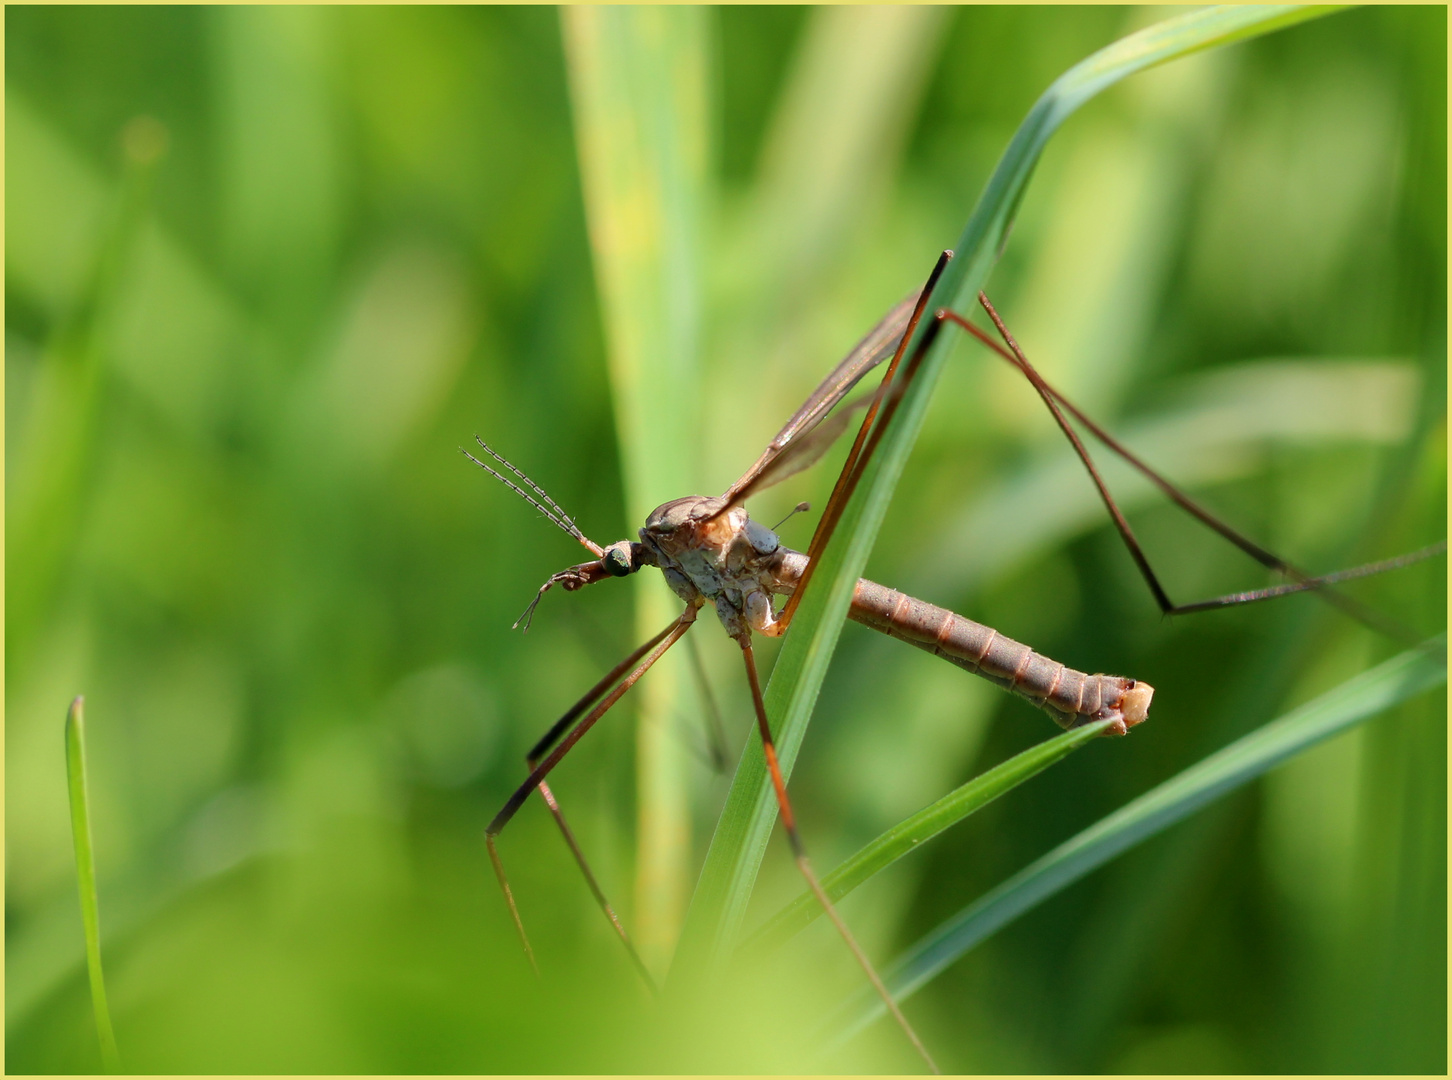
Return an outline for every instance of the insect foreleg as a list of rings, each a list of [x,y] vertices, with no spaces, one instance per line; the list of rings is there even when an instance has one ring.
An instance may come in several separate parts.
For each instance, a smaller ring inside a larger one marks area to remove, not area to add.
[[[497,850],[496,838],[536,788],[543,789],[546,777],[578,741],[673,644],[680,639],[695,621],[698,607],[692,604],[667,628],[636,651],[586,694],[551,730],[530,753],[531,772],[527,780],[516,789],[486,829],[486,844],[492,864],[526,955],[537,974],[538,966]],[[584,872],[592,890],[638,966],[650,981],[623,928],[600,890],[550,793],[546,800]],[[590,705],[618,675],[648,649],[648,655],[575,726],[542,762],[534,764],[547,747],[555,741],[573,718]]]
[[[583,875],[592,894],[619,937],[636,969],[652,993],[657,993],[658,989],[653,978],[634,946],[622,922],[605,895],[587,861],[547,781],[541,781],[537,787],[555,820]]]

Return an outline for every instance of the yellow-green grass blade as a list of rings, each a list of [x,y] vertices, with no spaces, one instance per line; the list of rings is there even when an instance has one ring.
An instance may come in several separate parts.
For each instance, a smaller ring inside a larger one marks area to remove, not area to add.
[[[78,696],[70,705],[65,722],[65,739],[68,787],[80,904],[85,938],[87,963],[93,1008],[103,1062],[108,1072],[119,1072],[120,1062],[106,996],[100,948],[99,912],[87,783],[83,698]]]
[[[1070,69],[1044,93],[1015,134],[982,194],[955,249],[956,255],[936,287],[929,309],[946,304],[960,308],[971,302],[997,260],[1032,171],[1050,136],[1075,110],[1103,90],[1131,74],[1194,53],[1268,33],[1328,12],[1330,8],[1273,7],[1216,8],[1186,13],[1119,40]],[[926,356],[919,377],[910,388],[823,555],[775,666],[765,697],[783,772],[789,775],[859,578],[922,420],[950,341],[945,333]],[[728,953],[736,939],[777,812],[760,747],[750,741],[733,782],[688,914],[680,961],[717,960]]]
[[[822,886],[833,901],[839,900],[872,877],[940,833],[1026,781],[1101,734],[1112,721],[1099,721],[1063,732],[1028,749],[989,770],[887,830],[822,878]],[[781,943],[824,913],[812,893],[805,891],[743,944],[743,948],[766,947]]]
[[[1442,634],[1359,675],[1273,721],[1188,768],[1071,838],[940,925],[897,959],[883,977],[898,1001],[912,994],[980,942],[1023,913],[1116,856],[1315,745],[1422,692],[1446,681],[1446,637]],[[858,995],[839,1012],[836,1039],[845,1041],[881,1014],[881,1001]]]
[[[629,521],[638,526],[656,504],[695,491],[701,314],[702,232],[708,185],[707,14],[699,9],[662,7],[568,7],[561,12],[587,221],[603,317]],[[676,940],[687,897],[690,858],[686,755],[672,729],[678,683],[673,659],[668,656],[637,689],[640,720],[637,733],[638,841],[634,937],[648,963],[663,966]],[[640,575],[636,636],[646,640],[681,612],[681,603],[656,580]]]

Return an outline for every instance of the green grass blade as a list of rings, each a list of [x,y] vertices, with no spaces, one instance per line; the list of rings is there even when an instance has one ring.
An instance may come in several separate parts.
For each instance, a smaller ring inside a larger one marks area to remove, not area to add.
[[[65,724],[67,775],[79,893],[86,945],[86,953],[93,1008],[104,1066],[108,1072],[119,1072],[120,1063],[106,997],[100,948],[99,912],[88,801],[83,710],[83,697],[77,696],[70,705]]]
[[[1111,859],[1305,750],[1446,680],[1446,639],[1444,634],[1359,675],[1202,760],[1073,837],[968,906],[909,949],[883,977],[899,1001],[916,991],[966,952],[1024,912]],[[848,1039],[881,1013],[881,1002],[860,995],[842,1010],[847,1017],[837,1038]]]
[[[832,900],[839,900],[889,865],[953,825],[1039,773],[1099,735],[1111,722],[1102,721],[1069,730],[1030,748],[991,769],[889,829],[822,878],[822,885]],[[770,946],[781,943],[824,913],[811,892],[804,892],[763,926],[743,947]]]
[[[980,290],[1000,253],[1018,205],[1044,145],[1068,116],[1098,93],[1131,74],[1200,51],[1267,33],[1325,13],[1328,9],[1283,7],[1215,8],[1187,13],[1126,37],[1086,59],[1061,76],[1036,103],[1010,143],[971,216],[932,300],[962,308]],[[952,335],[944,334],[925,360],[918,379],[906,392],[894,421],[823,554],[812,585],[803,598],[768,685],[766,699],[783,771],[789,775],[860,576],[921,423]],[[724,958],[736,938],[777,811],[759,746],[752,740],[738,767],[688,915],[679,959],[692,964]]]
[[[710,69],[706,13],[699,8],[569,7],[561,15],[590,241],[603,318],[629,522],[642,523],[656,504],[696,489],[699,377],[701,346],[703,216],[707,200],[709,156],[705,133],[710,131],[706,74]],[[637,743],[638,837],[634,937],[648,963],[663,968],[676,941],[689,892],[688,759],[673,730],[680,681],[669,656],[633,694],[638,711]],[[679,599],[643,574],[637,587],[637,638],[648,639],[682,611]]]

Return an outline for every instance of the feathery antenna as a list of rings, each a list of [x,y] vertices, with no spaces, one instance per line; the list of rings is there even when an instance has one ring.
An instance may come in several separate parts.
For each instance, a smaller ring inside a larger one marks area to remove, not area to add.
[[[528,492],[505,475],[460,447],[461,453],[493,476],[538,510],[550,521],[577,540],[597,557],[602,555],[603,549],[585,537],[572,518],[546,492],[519,469],[475,435],[476,441],[485,453],[501,464],[528,487]]]

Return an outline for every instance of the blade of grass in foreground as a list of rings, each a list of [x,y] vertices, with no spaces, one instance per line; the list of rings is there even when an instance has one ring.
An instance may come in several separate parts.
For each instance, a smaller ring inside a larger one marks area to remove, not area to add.
[[[1071,68],[1044,93],[1017,131],[974,210],[928,306],[964,306],[983,285],[999,255],[1035,164],[1050,136],[1077,108],[1128,75],[1190,54],[1264,34],[1325,13],[1331,9],[1281,6],[1216,8],[1186,13],[1123,38]],[[944,333],[925,359],[917,380],[910,388],[823,555],[779,655],[765,697],[783,773],[789,776],[857,583],[922,420],[933,387],[953,337]],[[673,972],[698,971],[725,958],[736,939],[777,812],[758,740],[750,740],[735,776],[693,898]],[[919,326],[919,337],[931,322],[925,319]]]
[[[1112,721],[1100,721],[1063,732],[1030,748],[987,771],[889,829],[822,878],[822,885],[832,900],[838,900],[912,850],[1034,776],[1099,735]],[[824,913],[811,892],[804,892],[753,935],[742,948],[767,947],[779,944]]]
[[[105,989],[100,951],[99,915],[88,801],[83,710],[83,697],[77,696],[70,705],[65,724],[67,775],[80,902],[86,943],[87,962],[93,1007],[104,1066],[108,1072],[119,1072],[120,1062],[110,1018]]]
[[[601,303],[629,521],[639,523],[661,501],[696,489],[699,430],[693,403],[700,399],[702,248],[709,175],[708,130],[709,23],[705,11],[693,7],[563,7],[561,17],[589,235]],[[678,935],[690,889],[688,761],[669,719],[677,713],[680,688],[674,663],[667,658],[633,694],[637,712],[638,841],[633,936],[649,967],[664,968]],[[654,583],[638,584],[636,637],[644,641],[681,612],[680,600]]]
[[[980,898],[914,945],[883,975],[896,1000],[902,1001],[979,943],[1024,912],[1127,849],[1160,832],[1214,800],[1320,742],[1446,680],[1446,639],[1444,634],[1378,665],[1220,750],[1094,824]],[[881,1014],[881,1001],[858,994],[840,1009],[833,1022],[835,1043],[845,1042]]]

